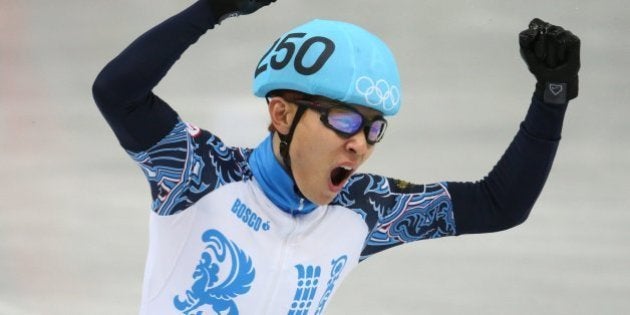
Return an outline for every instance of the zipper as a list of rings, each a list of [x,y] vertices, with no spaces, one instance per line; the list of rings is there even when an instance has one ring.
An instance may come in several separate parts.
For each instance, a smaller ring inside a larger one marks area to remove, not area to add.
[[[304,198],[300,198],[299,201],[297,209],[295,210],[292,209],[290,213],[293,216],[302,212],[304,208],[304,204],[305,200]]]
[[[272,278],[271,278],[273,282],[270,290],[271,294],[269,298],[267,299],[268,303],[263,314],[273,314],[269,312],[273,305],[276,305],[275,299],[279,293],[279,283],[284,270],[287,259],[288,253],[288,243],[292,238],[297,229],[299,222],[297,218],[293,214],[290,219],[292,224],[292,228],[283,239],[281,245],[278,263],[278,270],[274,273]],[[301,198],[299,211],[302,206],[303,208],[303,200]]]
[[[302,212],[304,207],[304,198],[300,198],[298,209],[298,212]]]

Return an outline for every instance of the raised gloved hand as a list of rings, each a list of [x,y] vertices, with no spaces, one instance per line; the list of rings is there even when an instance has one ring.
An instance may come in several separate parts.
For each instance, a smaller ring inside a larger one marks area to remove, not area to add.
[[[213,9],[215,10],[219,18],[219,22],[227,18],[236,16],[241,15],[245,15],[250,14],[256,11],[262,7],[268,5],[272,2],[274,2],[277,0],[208,0]]]
[[[535,94],[546,103],[557,104],[563,104],[578,96],[578,72],[580,68],[580,39],[571,32],[560,27],[535,18],[530,23],[528,28],[519,34],[519,39],[521,56],[526,62],[531,73],[536,77],[537,81]]]

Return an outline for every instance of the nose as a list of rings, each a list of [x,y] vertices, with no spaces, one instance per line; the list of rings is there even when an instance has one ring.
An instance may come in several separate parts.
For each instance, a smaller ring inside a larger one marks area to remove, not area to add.
[[[366,136],[364,132],[359,132],[348,139],[345,146],[347,150],[355,154],[363,156],[369,151],[369,145],[367,142]]]

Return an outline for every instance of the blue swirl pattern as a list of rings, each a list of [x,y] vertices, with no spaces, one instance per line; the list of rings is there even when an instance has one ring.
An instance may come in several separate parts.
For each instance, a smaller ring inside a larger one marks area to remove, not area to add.
[[[371,174],[357,174],[350,178],[345,187],[332,203],[349,208],[361,215],[368,225],[369,230],[360,259],[363,260],[372,255],[388,248],[409,242],[452,235],[456,233],[452,202],[445,183],[439,183],[427,185],[417,185],[402,181]]]
[[[227,147],[217,136],[180,121],[167,136],[145,152],[128,152],[131,157],[142,169],[150,184],[153,199],[152,210],[159,215],[171,215],[184,210],[205,195],[221,186],[231,182],[251,179],[251,172],[247,164],[247,158],[251,153],[251,149]]]

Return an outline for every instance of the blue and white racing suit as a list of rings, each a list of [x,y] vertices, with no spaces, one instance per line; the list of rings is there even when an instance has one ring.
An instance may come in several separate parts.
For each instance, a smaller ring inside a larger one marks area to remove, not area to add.
[[[482,180],[475,182],[448,182],[420,185],[372,174],[354,174],[338,195],[329,205],[317,206],[294,192],[294,183],[273,155],[270,135],[254,149],[230,147],[213,134],[183,121],[169,105],[151,91],[184,51],[217,22],[208,1],[201,0],[142,35],[102,70],[94,84],[93,92],[97,104],[122,145],[142,169],[150,184],[153,201],[150,222],[150,239],[140,314],[322,314],[330,298],[346,276],[361,261],[380,251],[408,242],[445,236],[498,231],[513,227],[526,219],[548,176],[559,141],[566,105],[548,105],[533,97],[528,113],[513,141],[492,171]]]

